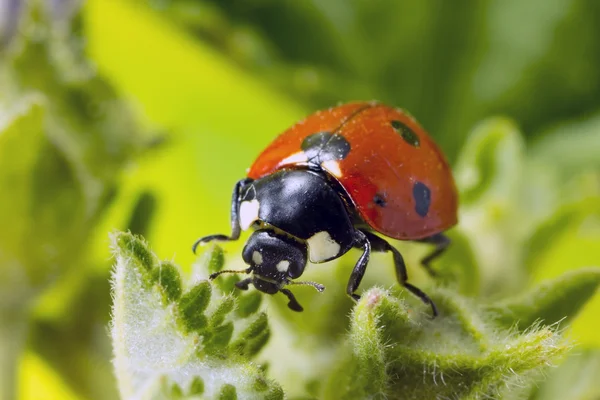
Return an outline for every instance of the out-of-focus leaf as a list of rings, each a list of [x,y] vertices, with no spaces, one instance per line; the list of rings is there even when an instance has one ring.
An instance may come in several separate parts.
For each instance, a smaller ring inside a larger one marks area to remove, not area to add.
[[[519,132],[513,122],[506,119],[497,118],[488,120],[479,124],[471,134],[461,153],[455,168],[455,176],[460,193],[460,200],[463,207],[489,199],[509,201],[520,183],[519,175],[523,164],[524,152],[524,144]]]
[[[130,219],[127,227],[131,232],[142,236],[146,235],[152,222],[152,218],[157,206],[157,201],[155,196],[149,192],[142,192],[140,195],[132,211]]]
[[[500,110],[518,120],[523,126],[526,133],[532,135],[560,120],[581,116],[599,103],[593,99],[598,93],[600,81],[592,65],[598,65],[599,59],[594,50],[598,45],[598,36],[595,32],[600,14],[597,5],[585,0],[551,1],[538,0],[525,3],[515,0],[511,0],[500,3],[489,3],[480,32],[486,39],[482,44],[482,52],[471,83],[475,96],[471,96],[472,103],[481,102],[484,106],[479,109],[484,112]]]
[[[520,285],[522,274],[519,268],[521,239],[527,232],[527,226],[522,221],[521,210],[515,204],[520,193],[522,181],[522,170],[524,166],[524,142],[515,125],[507,119],[496,118],[484,121],[475,128],[460,155],[455,170],[455,175],[460,196],[459,223],[461,231],[468,237],[475,252],[477,262],[480,268],[482,292],[487,294],[505,291]],[[497,285],[498,280],[503,285]]]
[[[5,106],[0,109],[0,191],[4,194],[0,199],[0,219],[3,227],[0,231],[0,267],[3,271],[3,277],[0,284],[2,294],[9,296],[1,302],[11,308],[11,295],[27,296],[29,293],[22,293],[23,286],[29,286],[34,282],[44,281],[47,276],[41,267],[24,262],[23,252],[27,249],[27,241],[33,239],[29,236],[32,219],[31,211],[36,199],[33,191],[32,176],[36,171],[40,156],[39,152],[47,143],[43,127],[44,108],[43,101],[39,96],[23,98],[10,109]]]
[[[151,120],[173,132],[169,144],[158,154],[140,160],[137,168],[131,170],[124,182],[123,204],[134,202],[142,191],[152,191],[159,204],[148,234],[158,251],[171,254],[175,251],[182,265],[191,265],[195,259],[189,247],[198,236],[229,230],[229,206],[234,183],[244,176],[244,171],[267,143],[279,133],[303,116],[304,112],[296,104],[234,65],[221,54],[196,41],[142,5],[125,2],[111,2],[93,0],[86,3],[85,18],[90,54],[98,64],[98,68],[138,102]],[[230,249],[240,244],[231,244]]]
[[[58,398],[66,400],[78,400],[82,399],[70,390],[70,389],[52,367],[46,363],[34,353],[30,352],[25,352],[20,368],[19,385],[19,400],[53,400]]]
[[[447,234],[451,241],[451,245],[436,262],[432,264],[438,276],[436,280],[455,286],[460,293],[473,296],[478,294],[480,289],[480,272],[477,263],[474,250],[468,237],[458,229],[454,229]],[[428,252],[433,251],[429,247]]]
[[[600,174],[600,132],[600,114],[582,121],[566,124],[562,124],[546,133],[543,138],[533,145],[530,153],[531,158],[552,168],[565,180],[586,170],[594,170]]]
[[[494,319],[507,328],[515,326],[522,331],[529,329],[538,321],[546,325],[552,325],[559,322],[563,326],[570,323],[595,294],[600,284],[600,267],[591,269],[580,269],[563,275],[555,280],[542,283],[526,293],[519,296],[515,296],[499,302],[488,308],[495,314]]]
[[[204,42],[210,43],[243,65],[306,102],[318,107],[328,106],[340,100],[376,97],[411,110],[442,144],[451,159],[455,157],[471,125],[488,115],[500,113],[512,116],[523,124],[526,135],[536,135],[558,121],[580,117],[599,107],[600,77],[597,70],[600,60],[595,51],[599,43],[597,29],[600,11],[596,4],[586,0],[550,1],[536,0],[526,3],[516,0],[474,4],[463,0],[457,3],[390,1],[364,2],[335,0],[292,2],[263,1],[252,5],[229,0],[166,0],[159,3],[146,1],[169,15],[178,23],[184,25]],[[237,34],[249,30],[253,35]],[[258,51],[243,51],[244,46]]]
[[[598,385],[598,378],[600,375],[600,350],[596,349],[578,349],[571,354],[561,365],[549,372],[548,376],[544,384],[537,388],[530,399],[533,400],[561,400],[565,399],[574,400],[594,400],[600,398],[600,385]]]
[[[38,301],[39,305],[35,308],[30,326],[28,346],[61,376],[72,392],[85,399],[95,399],[116,398],[117,394],[113,368],[110,361],[110,339],[106,333],[106,328],[109,322],[110,306],[110,294],[109,273],[105,269],[99,273],[89,273],[92,271],[70,270],[57,285],[53,285]]]
[[[8,7],[19,6],[21,15],[7,14],[19,28],[8,45],[0,50],[0,189],[4,195],[0,201],[0,266],[3,278],[0,284],[1,307],[16,311],[23,321],[30,322],[31,310],[42,290],[47,290],[54,281],[73,286],[49,308],[51,314],[43,315],[43,307],[34,311],[33,331],[21,335],[32,339],[30,343],[76,392],[84,397],[110,398],[115,392],[108,383],[110,374],[108,359],[110,352],[106,344],[102,316],[108,312],[106,296],[93,297],[92,292],[77,307],[59,303],[75,299],[86,283],[85,268],[91,264],[106,266],[106,251],[101,262],[90,261],[86,252],[91,234],[113,199],[121,169],[146,145],[131,111],[109,83],[96,73],[95,68],[83,57],[78,2],[50,2],[34,0],[25,2],[9,2]],[[15,398],[10,394],[13,382],[0,383],[0,397]],[[5,368],[15,370],[9,357],[2,359],[3,377]],[[19,341],[6,341],[16,352],[20,351]],[[3,311],[3,323],[10,324]],[[65,317],[64,308],[73,313]],[[79,312],[86,315],[76,321]]]
[[[600,264],[600,198],[591,197],[576,203],[565,205],[557,210],[555,214],[539,225],[524,246],[524,257],[525,265],[539,277],[554,276],[572,268]],[[579,244],[580,250],[573,250],[558,259],[555,259],[557,252],[564,253],[569,247],[568,243],[572,241],[573,237]],[[567,257],[571,257],[569,265],[562,264]],[[593,245],[598,239],[598,246]],[[564,246],[564,250],[560,250]]]
[[[592,198],[563,207],[545,224],[540,226],[525,247],[531,249],[527,254],[527,262],[535,281],[554,278],[572,269],[594,266],[600,266],[600,204],[597,198]],[[600,346],[600,336],[596,335],[597,325],[597,316],[600,311],[600,292],[596,294],[585,306],[569,331],[570,335],[580,343],[592,346]]]
[[[1,216],[5,227],[0,234],[8,247],[6,265],[19,264],[19,274],[26,275],[30,282],[24,286],[15,285],[15,289],[30,297],[30,289],[37,289],[51,277],[59,277],[60,273],[79,262],[96,222],[112,199],[119,170],[143,145],[132,114],[107,82],[97,75],[82,56],[80,38],[77,34],[78,13],[75,6],[71,17],[60,20],[50,19],[51,11],[44,2],[32,1],[22,5],[21,28],[10,48],[3,51],[0,67],[2,104],[20,104],[25,94],[44,107],[43,113],[36,110],[35,126],[26,126],[14,129],[23,130],[16,148],[4,150],[8,153],[2,157],[3,170],[13,175],[13,195],[3,201],[14,201],[15,205],[7,204],[1,208],[12,215]],[[26,170],[21,167],[30,163],[31,167]]]

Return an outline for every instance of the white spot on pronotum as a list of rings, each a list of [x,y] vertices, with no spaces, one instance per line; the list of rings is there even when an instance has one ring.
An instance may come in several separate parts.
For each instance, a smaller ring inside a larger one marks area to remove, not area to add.
[[[243,201],[240,205],[239,214],[240,226],[243,230],[247,230],[255,221],[259,219],[259,209],[260,205],[258,200],[256,199],[249,201]]]
[[[342,173],[340,167],[339,162],[334,160],[329,160],[321,163],[322,167],[335,176],[335,177],[340,178],[342,177]]]
[[[257,265],[261,265],[263,262],[263,258],[261,253],[257,251],[254,251],[252,255],[252,259],[253,263]]]
[[[296,153],[282,160],[279,164],[279,165],[283,165],[300,163],[306,163],[308,160],[306,154],[302,151],[297,153]]]
[[[338,255],[341,247],[336,241],[331,238],[330,234],[326,231],[322,231],[317,233],[307,240],[309,251],[309,257],[312,262],[321,262],[333,258]]]
[[[287,272],[288,268],[289,270],[290,262],[287,260],[281,260],[276,266],[276,267],[279,272]]]

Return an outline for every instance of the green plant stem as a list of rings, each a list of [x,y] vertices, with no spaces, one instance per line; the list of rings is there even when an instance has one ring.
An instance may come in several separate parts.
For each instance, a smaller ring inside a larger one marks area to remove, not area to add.
[[[24,310],[18,309],[1,309],[0,315],[0,400],[11,400],[17,398],[17,375],[20,358],[24,347],[27,329],[27,314]]]

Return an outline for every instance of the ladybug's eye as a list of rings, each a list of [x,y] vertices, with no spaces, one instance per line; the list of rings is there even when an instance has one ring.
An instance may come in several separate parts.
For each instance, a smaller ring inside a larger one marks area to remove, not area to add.
[[[287,268],[287,273],[290,278],[294,279],[302,275],[302,272],[303,274],[306,263],[306,259],[307,258],[303,257],[302,258],[291,262]],[[279,265],[278,263],[278,267],[279,269]]]

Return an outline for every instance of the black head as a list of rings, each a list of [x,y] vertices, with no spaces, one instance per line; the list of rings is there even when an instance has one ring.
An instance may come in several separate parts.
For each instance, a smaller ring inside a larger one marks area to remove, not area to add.
[[[254,232],[249,239],[242,253],[242,258],[250,267],[256,280],[260,279],[273,284],[269,285],[261,283],[257,288],[266,293],[272,294],[276,292],[291,280],[297,278],[303,274],[307,261],[307,247],[304,243],[294,239],[284,234],[278,234],[272,230],[262,229]]]
[[[312,282],[296,282],[292,280],[301,276],[306,266],[308,249],[306,244],[287,235],[268,229],[263,229],[253,232],[242,252],[242,258],[250,267],[243,271],[222,271],[212,275],[211,280],[222,273],[231,272],[240,272],[253,273],[252,277],[239,282],[237,286],[241,289],[247,289],[249,284],[253,284],[256,289],[268,294],[274,294],[280,291],[290,299],[288,306],[294,311],[302,311],[302,308],[289,290],[284,288],[287,285],[297,284],[314,286],[319,292],[325,290],[322,285]]]

